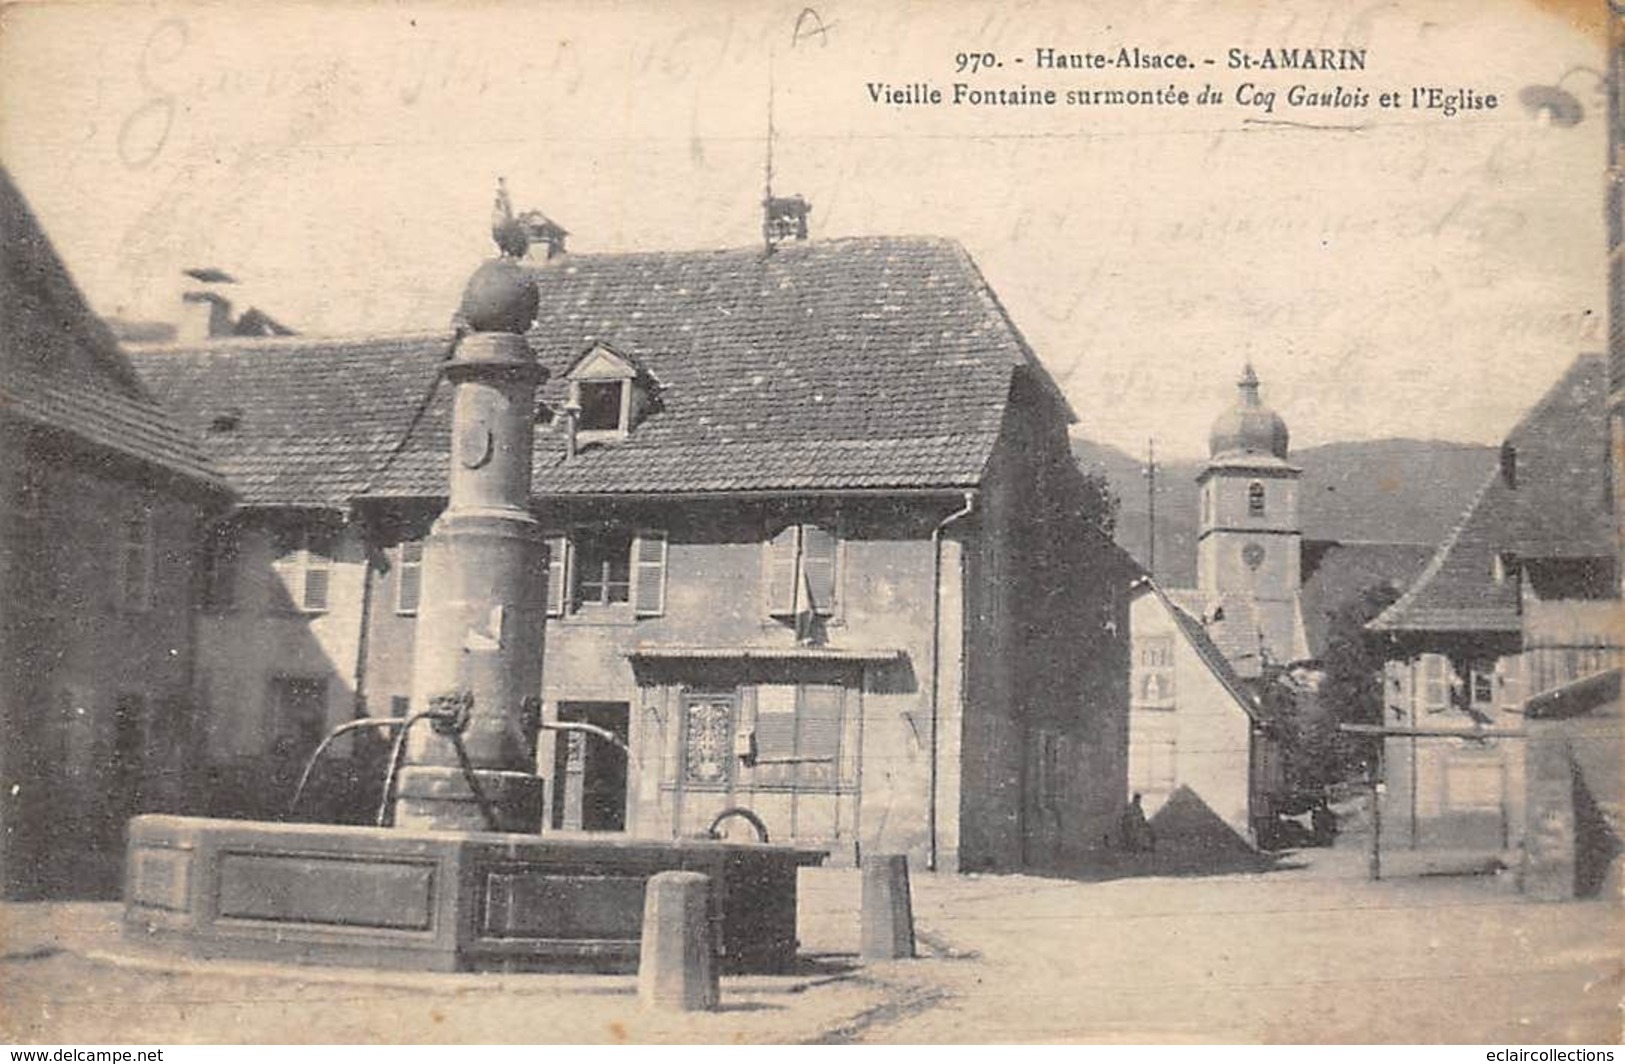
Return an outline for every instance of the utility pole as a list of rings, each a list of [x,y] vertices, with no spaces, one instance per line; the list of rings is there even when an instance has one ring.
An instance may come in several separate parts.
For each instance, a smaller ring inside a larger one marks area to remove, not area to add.
[[[1154,579],[1156,556],[1156,481],[1158,469],[1155,457],[1154,438],[1148,438],[1148,458],[1144,473],[1147,481],[1147,495],[1149,519],[1147,565],[1148,572]]]

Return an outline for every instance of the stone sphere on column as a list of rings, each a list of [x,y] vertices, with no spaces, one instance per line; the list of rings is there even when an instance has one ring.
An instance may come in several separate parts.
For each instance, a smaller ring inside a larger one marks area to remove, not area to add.
[[[539,298],[534,279],[528,270],[512,259],[504,257],[488,260],[476,269],[466,285],[459,310],[458,317],[476,332],[526,333],[536,318]]]

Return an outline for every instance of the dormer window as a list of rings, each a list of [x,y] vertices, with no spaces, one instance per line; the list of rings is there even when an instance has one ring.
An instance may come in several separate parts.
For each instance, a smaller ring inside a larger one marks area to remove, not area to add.
[[[651,404],[652,378],[632,360],[603,344],[596,344],[580,358],[567,375],[570,383],[570,403],[579,410],[576,424],[577,440],[586,443],[626,437],[631,432]]]
[[[614,382],[582,382],[577,385],[577,402],[580,408],[578,427],[580,431],[598,431],[627,432],[626,417],[628,406],[626,393],[631,383],[627,380]]]

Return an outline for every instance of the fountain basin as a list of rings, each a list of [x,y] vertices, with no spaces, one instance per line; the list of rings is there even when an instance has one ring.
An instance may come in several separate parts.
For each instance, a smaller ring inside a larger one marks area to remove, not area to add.
[[[133,942],[189,956],[441,971],[516,970],[573,965],[598,969],[634,969],[638,958],[646,879],[663,870],[705,872],[713,881],[711,918],[719,957],[727,971],[781,971],[794,961],[798,868],[822,863],[828,853],[808,848],[699,839],[637,840],[618,835],[549,836],[227,820],[147,814],[130,820],[125,878],[125,936]]]

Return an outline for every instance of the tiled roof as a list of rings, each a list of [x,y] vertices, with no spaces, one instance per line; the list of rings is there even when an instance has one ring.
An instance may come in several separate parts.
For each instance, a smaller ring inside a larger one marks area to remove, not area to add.
[[[1333,613],[1371,588],[1386,587],[1400,593],[1411,585],[1434,553],[1434,546],[1426,544],[1365,542],[1351,543],[1312,541],[1303,544],[1304,574],[1301,586],[1302,615],[1311,656],[1317,659],[1323,655],[1329,620]]]
[[[1613,552],[1605,406],[1605,363],[1600,355],[1582,355],[1507,437],[1508,454],[1515,459],[1516,486],[1510,485],[1499,467],[1490,474],[1463,517],[1404,595],[1368,626],[1376,631],[1513,632],[1520,630],[1516,581],[1495,579],[1496,558],[1504,552],[1527,558],[1607,556]]]
[[[963,249],[952,241],[922,238],[865,238],[784,244],[770,257],[759,250],[569,256],[537,271],[540,311],[530,341],[553,376],[541,391],[542,402],[557,410],[567,395],[565,372],[594,343],[603,343],[644,367],[660,383],[658,405],[624,441],[588,446],[566,461],[560,433],[539,425],[533,491],[536,495],[967,487],[977,485],[1001,426],[1013,377],[1025,371],[1071,416],[1055,388]],[[443,495],[450,403],[443,386],[400,450],[367,490],[374,497]]]
[[[199,446],[144,388],[108,328],[91,312],[39,224],[6,171],[0,167],[0,410],[7,416],[70,435],[101,450],[135,460],[208,490],[225,491],[225,484]]]
[[[201,439],[212,461],[240,492],[240,501],[247,506],[288,506],[345,509],[397,446],[436,379],[452,338],[446,333],[357,339],[281,338],[221,338],[196,346],[131,347],[131,358],[143,380]]]
[[[1606,363],[1602,355],[1582,355],[1508,437],[1516,452],[1518,513],[1517,532],[1509,546],[1521,557],[1601,557],[1615,554],[1610,490]]]

